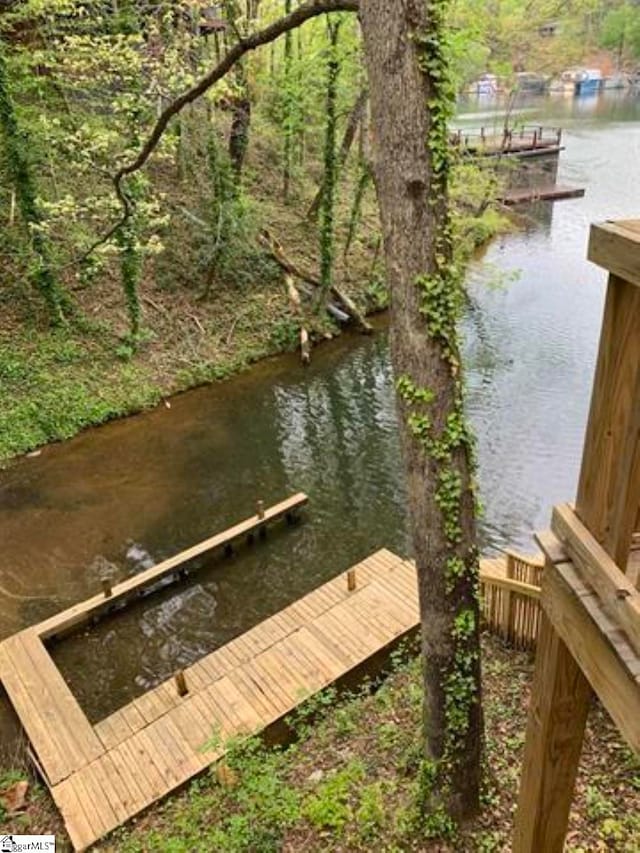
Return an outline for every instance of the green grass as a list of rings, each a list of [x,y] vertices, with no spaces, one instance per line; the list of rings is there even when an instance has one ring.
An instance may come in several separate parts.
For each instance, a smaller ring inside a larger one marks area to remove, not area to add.
[[[29,330],[0,338],[0,462],[51,441],[69,438],[84,428],[156,404],[161,397],[161,390],[150,378],[145,368],[120,359],[106,336],[72,333],[66,330],[44,332]]]

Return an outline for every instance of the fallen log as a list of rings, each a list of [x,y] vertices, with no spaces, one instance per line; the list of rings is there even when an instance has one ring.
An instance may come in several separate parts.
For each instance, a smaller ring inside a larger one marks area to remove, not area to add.
[[[310,362],[310,341],[308,333],[303,323],[302,310],[302,303],[299,291],[295,285],[293,277],[290,272],[285,272],[284,278],[290,304],[293,311],[300,319],[300,344],[301,360],[304,366]]]
[[[285,254],[281,244],[271,233],[264,229],[259,236],[260,243],[265,248],[276,263],[287,273],[308,283],[317,288],[322,287],[319,279],[295,264]],[[372,333],[372,327],[350,297],[340,290],[336,285],[331,286],[331,292],[341,304],[347,314],[354,320],[364,333],[368,334]]]

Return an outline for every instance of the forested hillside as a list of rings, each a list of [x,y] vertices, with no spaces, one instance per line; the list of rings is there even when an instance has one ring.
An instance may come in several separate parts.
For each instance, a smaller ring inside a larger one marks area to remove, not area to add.
[[[74,432],[84,425],[148,405],[171,391],[225,375],[268,353],[301,346],[337,332],[345,323],[363,327],[362,313],[385,306],[387,298],[371,163],[368,96],[357,17],[348,13],[323,14],[246,55],[204,95],[179,111],[145,165],[116,189],[113,175],[136,159],[157,117],[236,46],[296,7],[292,0],[211,5],[203,0],[84,2],[77,0],[3,2],[0,17],[1,210],[5,224],[0,234],[2,320],[0,324],[0,459]],[[508,74],[533,62],[554,71],[611,35],[610,6],[620,18],[624,4],[589,2],[564,4],[516,1],[495,3],[495,14],[487,14],[486,3],[455,3],[450,11],[451,47],[459,87],[486,68]],[[458,165],[454,192],[460,258],[500,227],[492,208],[493,178],[468,165]],[[544,38],[540,29],[549,19],[564,24],[556,38]],[[120,227],[124,200],[134,214]]]

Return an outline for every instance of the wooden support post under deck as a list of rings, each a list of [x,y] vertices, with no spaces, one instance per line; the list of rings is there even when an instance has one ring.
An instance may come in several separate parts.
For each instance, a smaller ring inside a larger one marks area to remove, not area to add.
[[[638,508],[640,489],[640,262],[640,222],[592,226],[588,258],[609,270],[610,274],[576,503],[576,514],[623,571],[626,566]],[[591,692],[587,678],[553,626],[553,612],[543,613],[538,645],[513,846],[514,853],[562,853],[586,723]],[[545,579],[543,575],[542,600],[545,606]]]

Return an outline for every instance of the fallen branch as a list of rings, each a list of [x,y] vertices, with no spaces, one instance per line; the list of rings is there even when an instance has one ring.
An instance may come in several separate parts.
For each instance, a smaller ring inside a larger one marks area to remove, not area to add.
[[[294,264],[286,255],[279,241],[264,228],[259,235],[259,242],[268,252],[272,258],[285,272],[310,284],[317,288],[321,287],[320,280],[307,271]],[[339,301],[347,312],[358,325],[364,333],[368,334],[372,333],[372,327],[350,297],[345,294],[336,286],[332,285],[331,292]]]
[[[303,365],[307,365],[310,361],[310,342],[308,333],[304,325],[303,320],[302,303],[300,295],[295,285],[293,277],[290,273],[285,272],[284,278],[288,296],[293,312],[300,320],[300,344],[301,358]]]

